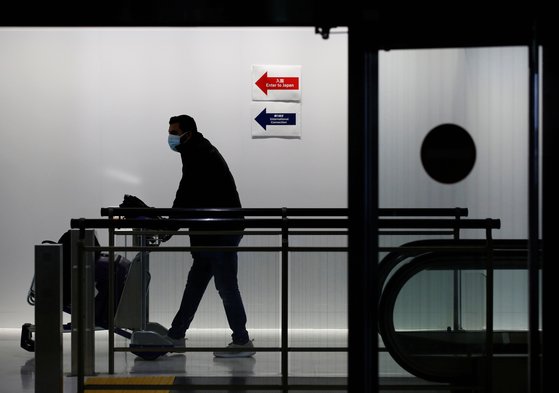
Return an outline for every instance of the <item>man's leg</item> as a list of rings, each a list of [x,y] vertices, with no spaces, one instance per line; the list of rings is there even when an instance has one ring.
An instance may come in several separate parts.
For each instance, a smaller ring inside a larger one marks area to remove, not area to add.
[[[168,336],[175,339],[183,338],[192,321],[209,282],[212,276],[212,270],[211,263],[199,253],[193,251],[193,264],[189,272],[180,307],[173,320],[171,327],[168,332]]]
[[[238,265],[237,252],[214,252],[212,258],[212,268],[216,287],[222,299],[228,322],[232,332],[233,343],[238,344],[244,344],[249,341],[249,337],[246,326],[247,319],[241,295],[238,286],[237,275]],[[233,246],[237,246],[243,236],[220,236],[220,245]]]

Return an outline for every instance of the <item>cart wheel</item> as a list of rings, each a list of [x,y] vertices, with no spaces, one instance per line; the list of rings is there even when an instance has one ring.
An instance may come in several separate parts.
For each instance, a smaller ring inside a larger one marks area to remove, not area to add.
[[[161,356],[165,355],[167,353],[165,352],[142,352],[132,351],[133,354],[140,357],[145,360],[154,360]]]
[[[32,337],[31,326],[33,325],[30,323],[25,323],[22,327],[20,344],[21,348],[25,349],[25,350],[30,352],[34,352],[35,348],[35,343]]]

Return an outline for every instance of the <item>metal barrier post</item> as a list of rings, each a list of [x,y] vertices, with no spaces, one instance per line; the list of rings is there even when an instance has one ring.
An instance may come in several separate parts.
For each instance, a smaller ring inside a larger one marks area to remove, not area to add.
[[[94,304],[95,292],[94,288],[95,276],[95,258],[92,252],[84,252],[79,250],[78,242],[83,241],[83,245],[88,246],[95,246],[95,230],[85,230],[83,239],[80,239],[80,230],[75,229],[71,231],[71,264],[72,268],[71,281],[71,300],[72,306],[71,323],[72,327],[71,336],[72,348],[71,352],[72,356],[71,375],[78,375],[80,364],[80,351],[83,356],[83,371],[84,375],[94,375],[95,361],[94,337],[95,329],[95,309]],[[80,261],[80,256],[83,252],[83,261]],[[80,296],[80,291],[82,291],[83,296]]]
[[[462,323],[461,318],[462,311],[461,307],[462,301],[461,291],[462,293],[461,284],[462,280],[461,275],[461,270],[455,269],[453,272],[453,277],[454,281],[453,288],[453,330],[458,331],[462,330]],[[454,234],[453,238],[456,240],[460,240],[460,229],[458,225],[453,230]],[[458,222],[461,216],[458,207],[457,209],[455,219]]]
[[[288,375],[289,373],[288,368],[289,364],[288,359],[288,348],[289,344],[288,337],[288,331],[289,327],[288,318],[289,306],[288,308],[289,296],[289,251],[288,253],[289,243],[288,231],[289,227],[287,215],[287,210],[284,206],[282,210],[282,224],[281,231],[282,235],[281,254],[281,364],[282,386],[282,391],[287,393],[289,384]]]
[[[486,363],[486,392],[489,393],[493,392],[494,358],[494,322],[493,318],[494,310],[494,273],[493,250],[493,242],[491,226],[488,222],[486,229],[487,250],[486,255],[486,328]]]
[[[63,392],[62,319],[62,246],[58,244],[35,245],[35,289],[36,293],[35,312],[36,336],[35,361],[35,393],[50,393]]]

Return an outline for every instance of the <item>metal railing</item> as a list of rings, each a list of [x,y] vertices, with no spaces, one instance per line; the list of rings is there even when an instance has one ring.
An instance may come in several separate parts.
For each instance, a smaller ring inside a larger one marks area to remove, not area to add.
[[[303,385],[290,383],[288,367],[288,353],[293,352],[349,352],[351,347],[290,347],[288,323],[289,252],[347,252],[347,247],[309,246],[292,246],[288,238],[293,235],[347,235],[349,222],[347,209],[292,209],[288,208],[268,209],[172,209],[147,208],[101,208],[101,215],[106,218],[96,219],[71,219],[71,228],[76,229],[82,234],[91,229],[107,229],[109,233],[109,246],[97,246],[87,245],[82,241],[78,242],[80,258],[89,252],[109,251],[109,272],[114,272],[114,253],[121,251],[171,252],[216,249],[243,252],[251,251],[280,253],[281,275],[281,347],[255,347],[254,352],[281,352],[281,382],[277,384],[265,384],[235,385],[235,389],[298,390],[347,390],[347,384],[337,384]],[[491,240],[491,231],[500,227],[500,221],[492,219],[463,219],[468,213],[467,209],[453,208],[449,209],[380,209],[379,235],[448,235],[458,239],[462,229],[484,229]],[[225,234],[239,233],[239,226],[243,228],[241,233],[253,235],[277,235],[281,237],[281,247],[264,247],[242,246],[235,247],[157,246],[115,246],[116,230],[120,228],[141,229],[141,232],[131,231],[121,233],[149,235],[166,234]],[[115,327],[113,318],[109,318],[109,353],[108,372],[114,374],[114,352],[134,351],[127,347],[115,347],[114,342]],[[223,385],[175,385],[149,387],[153,389],[191,390],[202,389],[210,390],[224,389]],[[79,366],[77,374],[78,393],[84,392],[84,350],[77,352]],[[216,351],[224,348],[204,347],[170,349],[166,347],[145,349],[151,351],[181,352],[196,351]],[[114,293],[115,283],[113,274],[109,274],[109,316],[114,315]],[[122,385],[97,385],[87,385],[87,390],[128,389]],[[78,335],[83,341],[83,320],[77,326]],[[382,247],[379,251],[393,251],[399,247]],[[84,304],[79,304],[76,312],[80,313]],[[177,228],[196,228],[188,230],[174,230]],[[84,268],[80,259],[78,271]],[[488,286],[492,287],[492,281],[488,280]],[[165,215],[173,218],[160,219]],[[129,389],[138,389],[137,384]],[[493,269],[489,262],[488,271]],[[370,333],[376,337],[377,331]]]

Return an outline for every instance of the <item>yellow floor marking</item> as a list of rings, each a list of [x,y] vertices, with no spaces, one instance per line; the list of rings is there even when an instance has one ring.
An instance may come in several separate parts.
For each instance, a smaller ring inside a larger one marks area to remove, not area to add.
[[[122,389],[112,390],[97,390],[87,389],[87,385],[170,385],[174,383],[175,376],[145,376],[141,377],[94,377],[88,378],[85,382],[85,392],[124,393],[169,393],[169,390],[126,390]]]

